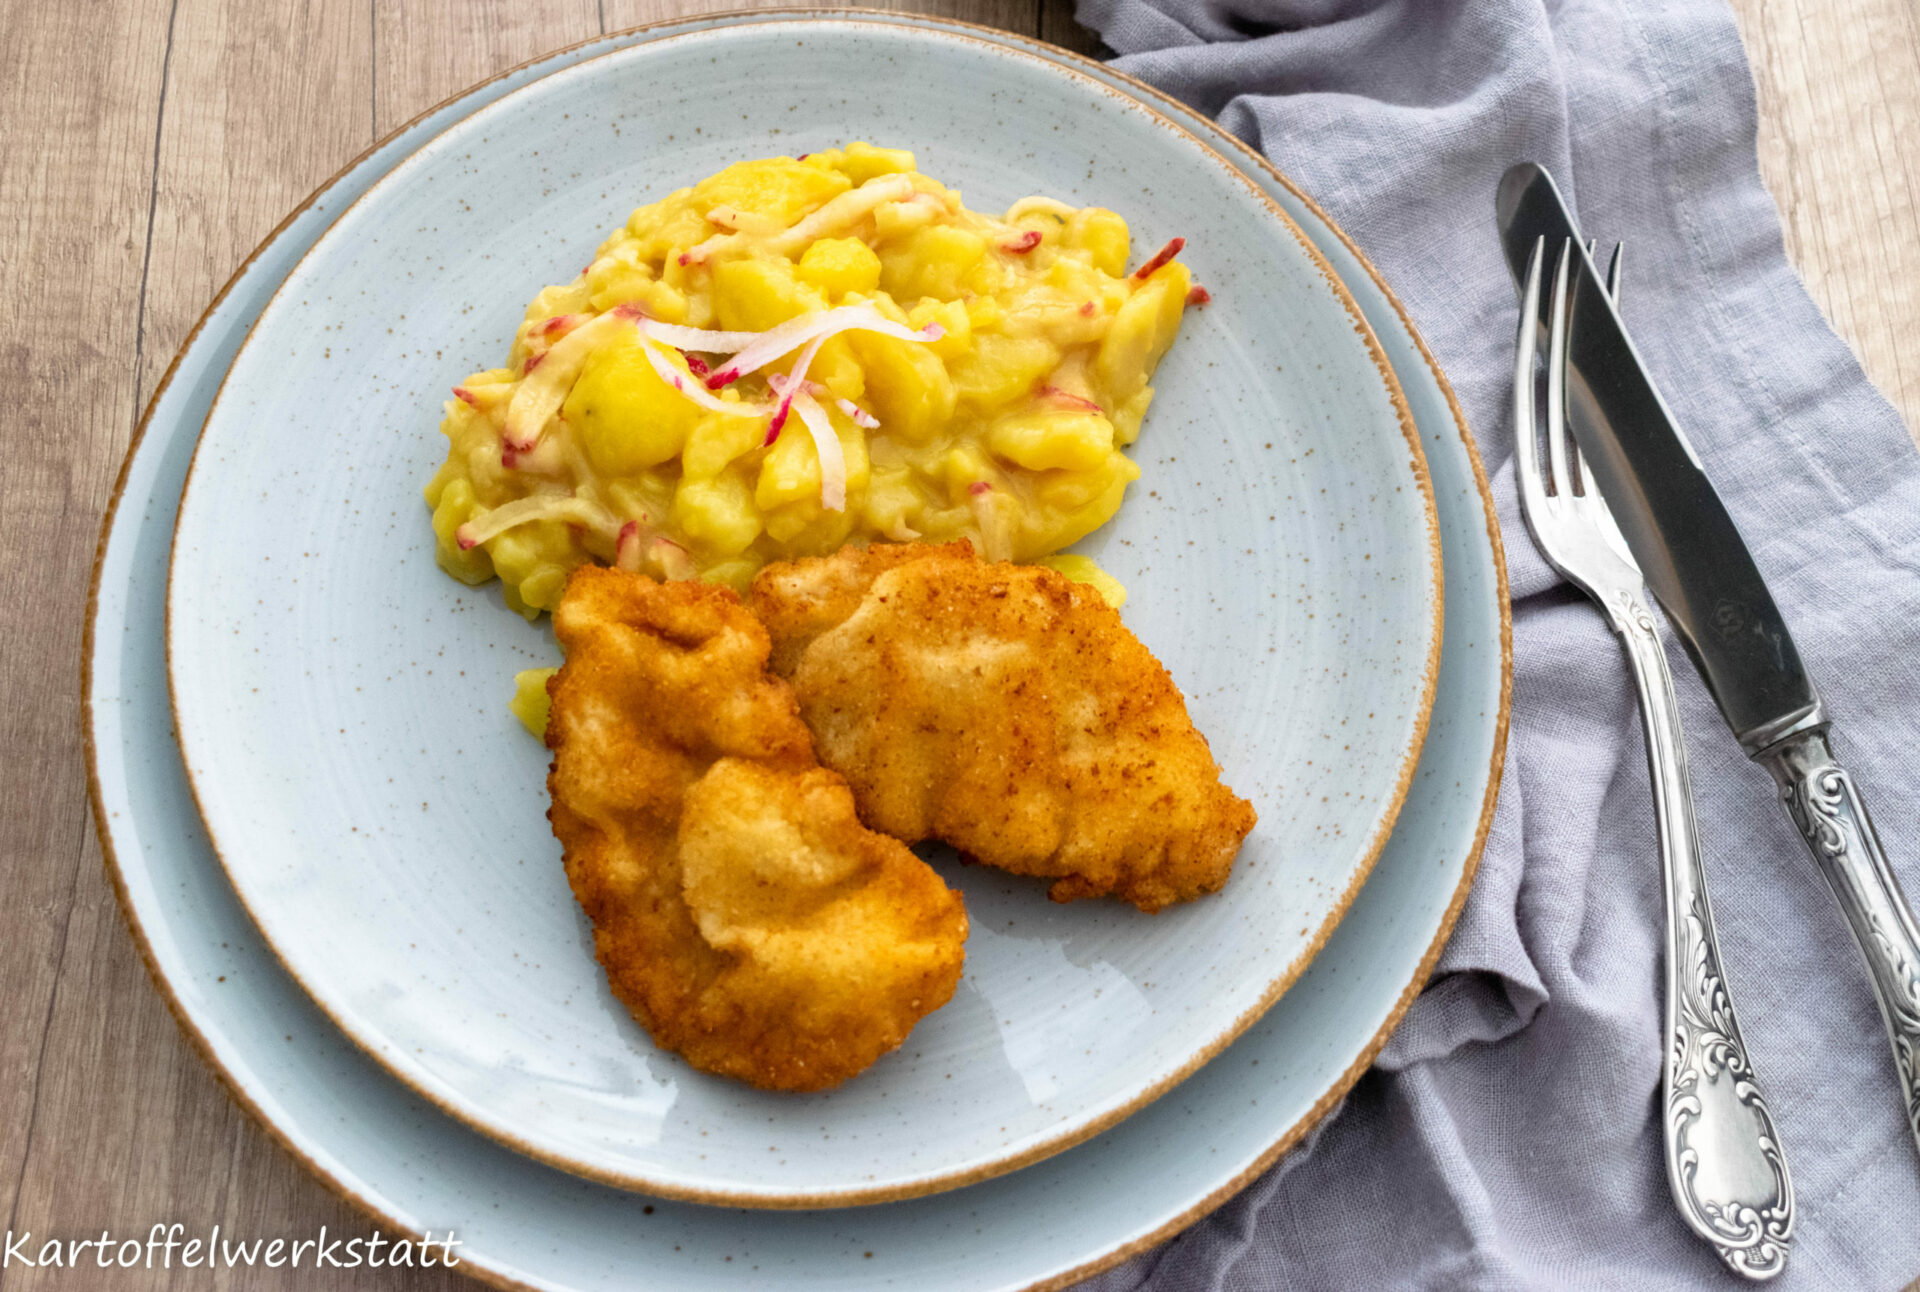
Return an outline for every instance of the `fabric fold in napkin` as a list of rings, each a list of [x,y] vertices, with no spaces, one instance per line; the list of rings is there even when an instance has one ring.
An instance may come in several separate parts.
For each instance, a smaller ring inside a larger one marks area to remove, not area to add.
[[[1784,257],[1778,214],[1757,173],[1753,84],[1731,15],[1721,0],[1080,0],[1078,16],[1122,55],[1116,66],[1183,99],[1261,149],[1353,236],[1400,296],[1456,389],[1492,476],[1512,575],[1516,678],[1507,772],[1477,883],[1435,976],[1378,1062],[1319,1136],[1187,1234],[1085,1284],[1101,1292],[1244,1288],[1688,1288],[1735,1283],[1678,1219],[1663,1172],[1659,1120],[1663,892],[1639,720],[1622,653],[1597,611],[1538,557],[1521,522],[1512,474],[1510,392],[1516,302],[1497,244],[1492,195],[1505,167],[1529,159],[1551,168],[1588,235],[1627,244],[1622,315],[1752,548],[1833,711],[1837,752],[1859,781],[1906,890],[1920,895],[1920,801],[1910,786],[1920,735],[1920,462],[1901,422],[1823,319]],[[1801,1212],[1784,1288],[1894,1288],[1920,1275],[1920,1157],[1903,1122],[1890,1049],[1848,932],[1760,768],[1746,761],[1669,633],[1725,966],[1755,1064],[1786,1144]]]

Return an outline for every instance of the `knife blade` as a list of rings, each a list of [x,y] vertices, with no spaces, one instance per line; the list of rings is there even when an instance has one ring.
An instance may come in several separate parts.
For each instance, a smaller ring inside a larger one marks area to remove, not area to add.
[[[1890,867],[1857,786],[1832,755],[1829,717],[1751,553],[1628,336],[1552,178],[1537,164],[1523,163],[1507,170],[1496,192],[1496,214],[1505,257],[1519,291],[1537,238],[1571,256],[1574,284],[1567,326],[1566,413],[1574,438],[1647,581],[1732,730],[1750,756],[1769,770],[1789,814],[1838,903],[1862,954],[1893,1050],[1909,1132],[1920,1145],[1920,926]]]
[[[1526,162],[1507,171],[1497,193],[1497,212],[1509,267],[1518,285],[1538,236],[1554,249],[1571,237],[1576,254],[1568,337],[1568,414],[1575,436],[1638,564],[1734,733],[1750,753],[1824,720],[1824,710],[1782,616],[1737,528],[1628,338],[1549,174],[1537,165]]]

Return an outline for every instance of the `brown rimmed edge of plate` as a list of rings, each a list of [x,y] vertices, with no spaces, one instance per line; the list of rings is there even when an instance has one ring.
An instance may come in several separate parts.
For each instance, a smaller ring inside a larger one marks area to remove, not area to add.
[[[90,804],[110,886],[151,979],[171,1013],[230,1096],[283,1148],[336,1195],[383,1225],[416,1238],[419,1234],[323,1168],[269,1117],[226,1067],[161,970],[149,938],[134,909],[114,849],[101,791],[92,717],[92,660],[103,561],[133,461],[158,403],[170,385],[183,356],[244,273],[285,229],[346,175],[398,135],[489,84],[574,50],[655,30],[696,22],[803,14],[870,19],[894,24],[931,24],[952,30],[977,32],[999,44],[1011,38],[1067,67],[1100,65],[1073,52],[1021,34],[936,16],[854,8],[774,8],[684,16],[602,34],[544,53],[484,79],[414,116],[351,159],[288,213],[234,271],[196,321],[146,403],[130,440],[101,524],[91,575],[81,655],[82,722]],[[1028,1292],[1062,1288],[1111,1267],[1177,1233],[1225,1203],[1305,1136],[1345,1095],[1373,1061],[1427,981],[1470,890],[1490,826],[1505,756],[1512,688],[1511,619],[1504,552],[1487,476],[1455,393],[1397,297],[1351,238],[1303,191],[1255,150],[1227,136],[1245,157],[1272,176],[1335,233],[1397,311],[1447,399],[1481,493],[1495,566],[1501,617],[1501,696],[1481,817],[1456,890],[1412,979],[1370,1043],[1312,1109],[1240,1173],[1185,1211],[1146,1234],[1081,1265],[1028,1286]],[[1140,99],[1177,106],[1166,95],[1128,75],[1101,68],[1133,88]],[[467,1272],[490,1285],[515,1289],[534,1286],[476,1267]]]

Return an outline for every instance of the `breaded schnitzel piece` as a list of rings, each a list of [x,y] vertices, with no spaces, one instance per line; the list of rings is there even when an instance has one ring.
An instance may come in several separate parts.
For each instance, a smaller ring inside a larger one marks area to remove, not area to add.
[[[960,974],[967,923],[960,896],[902,844],[861,826],[845,782],[817,764],[787,683],[766,673],[767,634],[730,589],[584,566],[573,573],[553,621],[567,661],[550,684],[551,819],[573,891],[593,924],[597,954],[617,995],[656,1039],[700,1068],[773,1090],[814,1090],[837,1084],[898,1046],[918,1020],[950,999]]]
[[[904,840],[940,839],[988,866],[1055,879],[1049,893],[1057,902],[1111,893],[1149,912],[1220,889],[1256,812],[1227,788],[1170,675],[1095,591],[1045,567],[979,562],[965,540],[944,546],[881,545],[765,567],[753,584],[752,606],[773,638],[773,670],[791,681],[821,761],[848,779],[865,824]]]

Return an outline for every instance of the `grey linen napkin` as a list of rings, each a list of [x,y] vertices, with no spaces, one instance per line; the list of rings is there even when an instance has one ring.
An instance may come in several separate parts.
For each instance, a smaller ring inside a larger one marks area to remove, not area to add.
[[[1101,1292],[1238,1288],[1667,1288],[1736,1284],[1680,1223],[1668,1197],[1659,1143],[1661,888],[1640,727],[1621,652],[1597,612],[1541,560],[1521,524],[1512,478],[1510,392],[1515,302],[1496,244],[1492,191],[1509,163],[1532,158],[1552,169],[1588,234],[1628,241],[1623,315],[1770,580],[1837,719],[1837,750],[1861,783],[1907,891],[1920,895],[1920,810],[1910,779],[1920,735],[1920,465],[1900,420],[1824,322],[1784,257],[1776,210],[1757,175],[1751,76],[1730,15],[1720,0],[1080,0],[1078,16],[1123,55],[1117,65],[1215,116],[1303,185],[1362,246],[1403,300],[1458,392],[1493,479],[1512,577],[1516,677],[1508,766],[1479,878],[1434,979],[1372,1070],[1315,1140],[1187,1234],[1085,1285]],[[1673,647],[1705,849],[1732,990],[1791,1161],[1801,1211],[1785,1288],[1890,1288],[1920,1275],[1920,1158],[1902,1121],[1888,1044],[1847,932],[1761,770],[1742,757],[1683,656]]]

